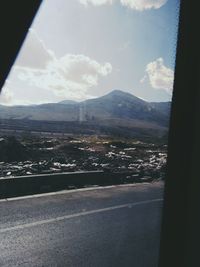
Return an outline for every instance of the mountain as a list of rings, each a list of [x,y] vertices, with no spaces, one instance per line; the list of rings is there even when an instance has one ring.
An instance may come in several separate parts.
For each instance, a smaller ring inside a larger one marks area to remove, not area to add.
[[[167,101],[169,102],[151,102],[152,107],[154,108],[164,115],[168,114],[168,115],[170,114],[171,106],[171,102]]]
[[[76,104],[78,102],[71,100],[64,100],[57,103],[61,104]]]
[[[152,104],[141,99],[129,93],[118,90],[115,90],[104,96],[95,99],[87,100],[82,103],[85,111],[86,116],[90,118],[92,116],[98,119],[118,118],[123,119],[128,119],[144,121],[152,122],[164,126],[168,126],[169,112],[164,112],[161,107],[166,103],[154,103]]]
[[[60,128],[65,127],[62,125],[67,125],[64,131],[71,131],[70,128],[76,129],[77,132],[82,132],[85,126],[85,133],[91,130],[93,134],[97,131],[101,133],[117,133],[131,135],[135,136],[135,133],[144,133],[145,135],[154,134],[162,135],[166,133],[168,126],[170,106],[170,102],[153,103],[147,102],[129,93],[118,90],[114,90],[108,94],[95,99],[91,99],[80,102],[68,101],[68,100],[57,103],[44,104],[35,106],[15,106],[9,107],[0,105],[0,119],[13,121],[20,120],[33,124],[38,125],[42,122],[44,128],[44,122],[53,122],[57,124],[56,128]]]

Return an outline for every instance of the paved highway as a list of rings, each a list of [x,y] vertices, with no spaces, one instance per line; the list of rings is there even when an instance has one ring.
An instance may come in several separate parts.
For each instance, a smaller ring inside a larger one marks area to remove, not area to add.
[[[88,190],[83,190],[54,193],[50,194],[5,200],[0,200],[0,266],[15,266],[40,267],[44,266],[79,267],[119,267],[124,267],[128,266],[135,267],[156,267],[158,259],[160,227],[162,203],[163,191],[163,184],[159,182],[151,184],[117,186]]]

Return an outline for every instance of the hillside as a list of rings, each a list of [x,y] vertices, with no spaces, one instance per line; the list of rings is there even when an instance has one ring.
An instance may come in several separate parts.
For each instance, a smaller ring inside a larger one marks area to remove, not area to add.
[[[104,133],[117,131],[123,134],[123,132],[131,135],[135,132],[145,132],[145,135],[149,133],[163,135],[167,130],[169,118],[170,102],[162,103],[152,103],[142,100],[131,94],[123,92],[119,90],[115,90],[104,96],[94,99],[87,100],[82,102],[77,102],[65,100],[59,103],[54,103],[31,106],[15,106],[9,107],[0,105],[0,120],[21,121],[26,121],[27,125],[35,125],[34,120],[38,126],[39,124],[46,122],[54,122],[57,130],[61,121],[60,128],[67,132],[70,128],[76,128],[77,133],[80,129],[80,134],[84,128],[88,131],[92,130],[93,134],[97,130]],[[62,125],[68,125],[65,127]]]

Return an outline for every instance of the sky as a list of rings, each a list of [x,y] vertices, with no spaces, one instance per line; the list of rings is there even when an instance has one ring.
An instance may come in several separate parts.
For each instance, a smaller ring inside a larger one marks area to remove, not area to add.
[[[171,100],[173,88],[179,9],[179,0],[55,0],[44,0],[36,16],[2,90],[0,98],[0,104],[9,105],[25,105],[58,102],[66,99],[80,101],[101,96],[106,94],[113,90],[121,90],[130,93],[147,101],[154,101],[158,102]]]

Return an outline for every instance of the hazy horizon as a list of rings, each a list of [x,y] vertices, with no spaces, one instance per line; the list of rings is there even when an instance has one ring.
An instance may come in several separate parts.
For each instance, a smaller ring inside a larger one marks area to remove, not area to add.
[[[107,93],[100,96],[86,99],[82,100],[78,100],[64,99],[60,101],[50,102],[42,102],[41,100],[41,103],[33,104],[27,104],[25,103],[13,105],[14,104],[9,104],[5,103],[5,104],[0,103],[1,106],[11,107],[14,106],[32,106],[36,105],[34,106],[45,104],[57,104],[61,103],[65,101],[69,101],[69,102],[71,101],[75,103],[81,103],[85,101],[95,99],[100,98],[116,91],[119,91],[125,93],[131,94],[131,95],[136,97],[148,103],[164,103],[171,102],[171,100],[167,101],[168,100],[164,101],[148,101],[140,97],[134,95],[129,92],[123,90],[123,91],[121,90],[116,89],[112,90]]]

